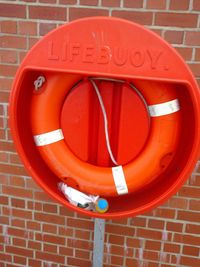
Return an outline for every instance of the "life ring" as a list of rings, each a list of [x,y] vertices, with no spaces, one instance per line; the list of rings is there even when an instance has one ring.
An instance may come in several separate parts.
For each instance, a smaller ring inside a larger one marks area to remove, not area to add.
[[[136,86],[148,105],[151,117],[150,132],[147,144],[138,157],[131,162],[123,166],[117,166],[112,168],[95,166],[81,160],[73,154],[66,144],[60,128],[60,121],[59,121],[61,110],[65,97],[74,85],[84,77],[80,74],[49,74],[45,77],[46,81],[42,89],[33,93],[31,105],[31,119],[32,131],[37,148],[42,158],[53,172],[62,180],[69,185],[77,188],[82,192],[104,196],[115,196],[125,194],[132,193],[140,189],[158,177],[170,164],[175,154],[180,132],[180,117],[179,104],[175,88],[169,83],[165,83],[149,81],[133,81]]]

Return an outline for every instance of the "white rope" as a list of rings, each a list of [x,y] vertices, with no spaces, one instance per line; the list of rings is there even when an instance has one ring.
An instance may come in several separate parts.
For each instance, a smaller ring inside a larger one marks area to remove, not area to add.
[[[105,108],[103,101],[103,100],[99,91],[98,87],[95,82],[91,79],[90,80],[94,88],[98,98],[102,112],[104,120],[104,126],[106,142],[108,152],[112,161],[115,165],[119,165],[118,164],[114,157],[111,149],[109,137],[108,130],[108,123],[107,116]]]

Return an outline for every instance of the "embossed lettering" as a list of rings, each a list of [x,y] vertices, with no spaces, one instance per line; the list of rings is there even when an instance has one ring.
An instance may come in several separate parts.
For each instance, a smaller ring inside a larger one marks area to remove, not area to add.
[[[136,67],[140,67],[144,65],[145,61],[145,55],[144,51],[138,49],[136,50],[137,49],[132,49],[130,55],[131,64]]]
[[[116,65],[120,66],[124,65],[127,61],[128,55],[128,49],[126,48],[114,47],[113,52],[113,60]]]
[[[74,60],[74,57],[80,55],[80,50],[81,44],[79,43],[70,43],[69,46],[69,60],[72,61]]]
[[[59,56],[55,54],[54,53],[54,45],[53,41],[49,41],[48,44],[48,51],[47,56],[49,60],[59,60]]]
[[[98,64],[108,64],[110,60],[110,48],[106,46],[102,46],[102,48],[101,46],[98,52],[97,61]]]
[[[84,47],[83,46],[83,51],[82,62],[87,63],[93,63],[94,61],[94,49],[95,49],[94,45],[88,45]]]
[[[156,69],[158,64],[159,59],[163,53],[164,52],[160,51],[153,52],[147,49],[146,51],[148,56],[149,56],[149,58],[151,63],[151,67],[152,69]]]
[[[68,42],[64,42],[62,46],[62,50],[61,59],[62,61],[66,61],[68,58],[69,57],[68,52],[68,45],[69,47]]]

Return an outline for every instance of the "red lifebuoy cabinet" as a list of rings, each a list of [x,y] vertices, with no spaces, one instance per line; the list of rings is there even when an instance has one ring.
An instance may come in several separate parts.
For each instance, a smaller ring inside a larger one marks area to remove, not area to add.
[[[93,217],[112,218],[134,216],[142,213],[162,203],[176,192],[190,175],[199,156],[200,150],[200,95],[198,86],[191,72],[182,59],[173,48],[154,33],[137,24],[120,19],[103,17],[95,17],[74,21],[51,32],[39,41],[29,52],[18,70],[13,86],[10,98],[10,117],[12,134],[17,149],[27,169],[36,182],[51,196],[66,207]],[[67,184],[87,194],[95,194],[106,198],[109,203],[109,210],[103,214],[76,207],[70,204],[58,189],[57,185],[59,181],[63,181]],[[113,161],[111,152],[115,156]]]

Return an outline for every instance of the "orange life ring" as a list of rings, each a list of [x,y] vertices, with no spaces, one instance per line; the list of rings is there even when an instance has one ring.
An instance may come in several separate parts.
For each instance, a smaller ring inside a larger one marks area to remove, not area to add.
[[[143,187],[156,178],[168,167],[174,156],[178,142],[180,131],[180,112],[176,112],[179,108],[172,109],[169,113],[157,115],[151,117],[150,132],[148,140],[145,147],[137,158],[128,164],[111,168],[95,166],[81,160],[72,153],[62,137],[59,120],[62,106],[65,98],[70,89],[79,81],[83,79],[82,75],[72,74],[53,74],[49,73],[46,77],[46,82],[43,86],[42,90],[34,93],[32,98],[31,109],[31,117],[32,131],[39,153],[48,166],[56,175],[70,186],[77,187],[82,192],[104,196],[115,196],[121,194],[132,193]],[[158,104],[178,102],[175,87],[169,84],[150,81],[138,81],[134,83],[147,102],[148,106],[155,108]],[[52,134],[58,134],[58,140],[51,141]],[[44,140],[45,138],[50,140]]]

